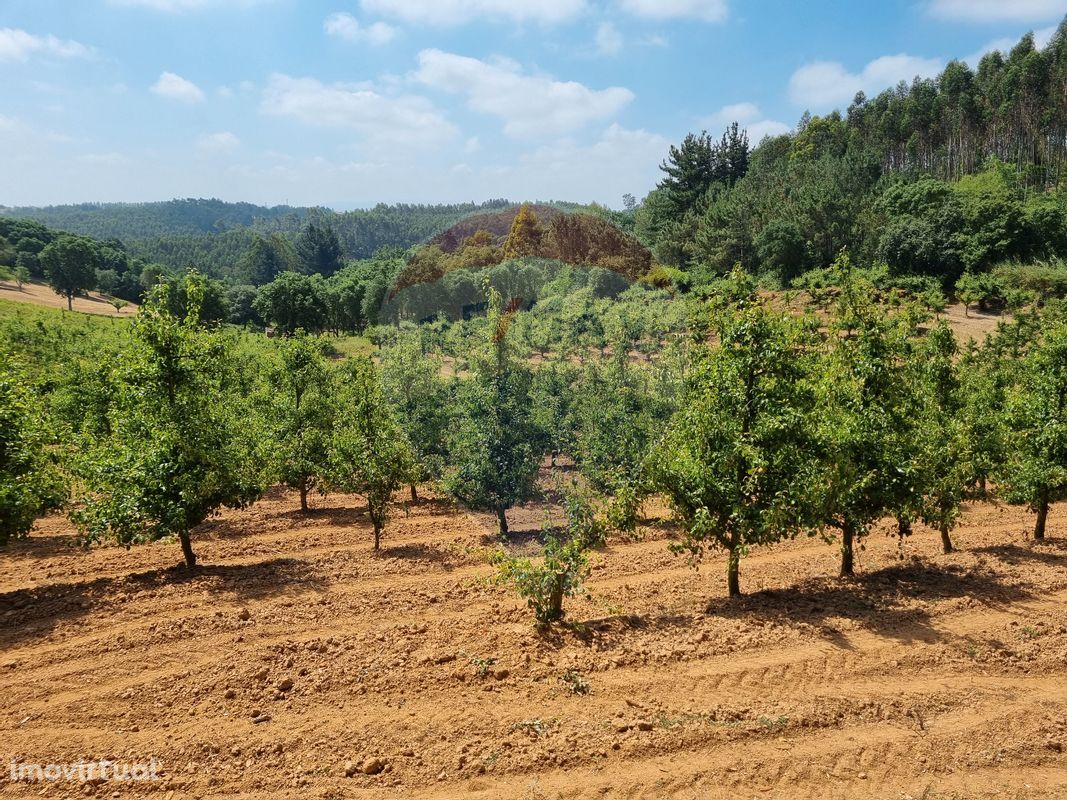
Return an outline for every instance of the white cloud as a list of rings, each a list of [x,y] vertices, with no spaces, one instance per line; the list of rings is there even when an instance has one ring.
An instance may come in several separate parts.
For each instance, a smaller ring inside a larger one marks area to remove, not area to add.
[[[478,136],[474,136],[467,139],[464,145],[464,153],[471,154],[479,152],[482,146]]]
[[[39,54],[65,58],[81,58],[92,57],[93,49],[73,40],[64,40],[51,35],[42,36],[29,33],[23,29],[0,28],[0,61],[25,61],[32,55]]]
[[[215,133],[202,135],[197,138],[196,143],[197,148],[206,153],[230,153],[237,149],[240,145],[240,140],[236,135],[228,131],[223,131]]]
[[[931,15],[942,19],[958,21],[982,23],[1015,22],[1028,22],[1052,20],[1067,13],[1067,0],[931,0],[927,9]]]
[[[418,143],[439,142],[453,137],[457,130],[427,98],[416,96],[385,96],[368,84],[325,84],[313,78],[295,78],[282,74],[273,74],[263,93],[261,111],[268,115],[292,118],[306,124],[324,127],[349,128],[379,140]]]
[[[575,81],[557,81],[549,76],[524,74],[518,64],[508,59],[499,59],[489,62],[430,49],[419,53],[419,68],[415,74],[416,80],[437,89],[466,95],[468,107],[474,111],[499,117],[505,121],[504,131],[511,136],[522,137],[564,133],[581,127],[593,121],[614,115],[634,99],[633,92],[619,86],[596,91]]]
[[[623,36],[612,22],[602,22],[598,27],[595,38],[596,50],[598,54],[606,56],[616,55],[623,49],[624,41]]]
[[[794,72],[789,82],[789,96],[794,103],[817,111],[849,103],[858,91],[863,91],[871,95],[894,86],[902,80],[910,83],[915,76],[930,77],[935,75],[942,69],[943,63],[938,59],[923,58],[904,54],[882,57],[869,62],[860,73],[851,73],[839,62],[817,62],[803,66]]]
[[[727,0],[621,0],[621,5],[624,10],[637,16],[650,19],[669,19],[686,18],[697,19],[709,22],[720,22],[725,20],[728,14]]]
[[[399,29],[386,23],[378,21],[368,25],[363,25],[353,15],[343,12],[338,12],[328,16],[324,23],[324,29],[330,35],[351,42],[363,42],[378,46],[388,44],[399,34]]]
[[[724,106],[716,112],[701,120],[701,125],[715,133],[736,122],[747,132],[750,143],[754,146],[767,136],[777,136],[791,131],[790,126],[780,121],[767,119],[763,115],[757,104],[750,102],[742,102]]]
[[[533,3],[520,0],[361,0],[362,7],[365,11],[410,22],[446,26],[459,25],[474,21],[486,20],[525,23],[555,24],[571,20],[585,12],[587,8],[586,0],[537,0]]]
[[[977,67],[983,56],[991,52],[996,51],[1006,54],[1018,44],[1021,37],[1003,37],[989,42],[979,49],[962,60],[973,68]],[[1057,30],[1057,26],[1052,26],[1033,31],[1035,44],[1040,49],[1047,45]]]
[[[523,155],[514,167],[482,170],[482,180],[475,181],[476,185],[485,185],[490,197],[499,192],[526,197],[542,197],[563,196],[602,202],[618,207],[623,194],[629,192],[641,197],[654,185],[659,176],[658,166],[671,144],[665,137],[642,130],[630,130],[613,123],[591,145],[580,145],[569,139],[560,140]]]
[[[173,73],[164,71],[150,90],[159,96],[169,99],[189,104],[195,104],[203,101],[205,97],[204,92],[195,84]]]

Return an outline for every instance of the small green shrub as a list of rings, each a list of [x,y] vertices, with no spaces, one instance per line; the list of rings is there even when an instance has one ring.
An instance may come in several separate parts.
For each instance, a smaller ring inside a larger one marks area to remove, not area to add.
[[[589,573],[585,542],[577,538],[564,542],[550,535],[544,545],[542,561],[535,563],[529,559],[508,557],[502,550],[497,552],[494,560],[498,569],[497,580],[512,584],[534,612],[537,621],[543,625],[563,618],[563,597],[576,596],[582,592],[582,583]]]

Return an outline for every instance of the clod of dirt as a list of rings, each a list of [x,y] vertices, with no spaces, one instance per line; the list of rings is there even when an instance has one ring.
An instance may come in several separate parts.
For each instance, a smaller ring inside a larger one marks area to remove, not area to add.
[[[238,620],[243,621],[248,621],[251,616],[250,611],[246,608],[243,607],[238,611],[237,616]]]
[[[379,758],[370,758],[364,761],[360,769],[361,772],[366,775],[376,775],[382,772],[386,766],[386,762]]]
[[[286,678],[279,682],[277,686],[278,691],[282,692],[286,692],[290,691],[294,687],[294,683],[292,679]]]

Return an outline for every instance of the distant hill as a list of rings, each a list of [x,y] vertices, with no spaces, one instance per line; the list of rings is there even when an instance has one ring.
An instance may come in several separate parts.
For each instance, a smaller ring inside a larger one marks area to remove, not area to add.
[[[477,214],[467,217],[430,240],[429,244],[439,246],[446,253],[454,253],[471,236],[479,230],[490,232],[501,244],[506,238],[521,206],[515,205],[495,213],[487,213]],[[561,216],[564,212],[553,206],[542,204],[528,205],[542,225],[549,224],[555,218]]]
[[[292,240],[308,222],[329,226],[337,233],[345,258],[368,259],[383,247],[410,248],[446,236],[445,248],[450,252],[477,229],[486,229],[503,240],[519,207],[504,199],[445,205],[398,204],[341,212],[319,207],[263,206],[247,203],[230,203],[215,199],[177,199],[168,201],[147,203],[93,203],[39,207],[0,208],[0,219],[35,220],[55,230],[94,237],[101,240],[119,239],[132,256],[173,269],[194,266],[224,281],[236,281],[238,262],[258,236],[279,233]],[[544,225],[566,212],[589,210],[593,207],[555,201],[532,206]]]
[[[651,270],[653,259],[651,251],[635,237],[604,216],[584,210],[571,213],[546,204],[527,204],[533,214],[535,230],[521,251],[524,258],[545,259],[583,267],[597,267],[612,271],[631,281],[639,279]],[[470,216],[435,237],[424,247],[417,251],[398,275],[393,286],[393,294],[417,285],[435,283],[451,272],[491,267],[510,261],[515,253],[509,253],[506,243],[511,228],[522,207],[514,206],[497,212]]]
[[[0,208],[0,214],[22,219],[34,219],[51,228],[101,239],[133,240],[175,234],[217,233],[239,227],[247,227],[288,217],[294,226],[308,213],[308,209],[285,206],[264,207],[248,203],[230,203],[215,199],[176,199],[168,201],[145,203],[92,203],[38,207]]]
[[[90,204],[0,208],[0,217],[35,220],[55,230],[124,242],[132,253],[145,260],[178,269],[194,264],[214,276],[225,278],[232,274],[237,261],[258,234],[280,233],[293,238],[309,222],[328,225],[337,233],[346,258],[367,259],[383,247],[392,246],[404,249],[422,243],[470,215],[510,207],[509,200],[443,205],[397,204],[343,212],[322,208],[280,206],[268,207],[245,203],[230,203],[215,199],[177,199],[163,202]]]

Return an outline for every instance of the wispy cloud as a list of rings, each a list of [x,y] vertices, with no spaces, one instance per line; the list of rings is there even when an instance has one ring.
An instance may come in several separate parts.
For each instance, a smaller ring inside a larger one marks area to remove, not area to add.
[[[88,58],[94,54],[93,49],[76,41],[61,39],[52,35],[37,35],[29,33],[24,29],[0,28],[0,61],[25,61],[34,55],[45,55],[62,58]]]
[[[640,17],[650,19],[694,19],[710,22],[722,22],[728,17],[728,5],[726,0],[621,0],[620,4],[623,10]]]
[[[162,97],[189,104],[201,103],[205,98],[204,92],[194,83],[174,73],[165,71],[151,88],[152,92]]]
[[[902,80],[909,82],[917,76],[930,77],[938,73],[944,65],[940,59],[900,54],[877,58],[870,62],[858,73],[851,72],[838,62],[817,62],[806,65],[795,71],[789,82],[789,97],[795,104],[815,110],[822,110],[850,102],[857,92],[875,93],[894,86]]]
[[[398,28],[380,21],[365,25],[352,15],[344,12],[337,12],[327,17],[324,23],[324,30],[330,35],[349,42],[369,44],[379,46],[387,44],[394,40],[400,32]]]
[[[387,96],[368,84],[325,84],[314,78],[297,78],[282,74],[274,74],[262,95],[261,112],[271,116],[292,118],[302,123],[315,126],[352,129],[379,140],[413,143],[432,143],[450,139],[457,133],[456,129],[428,99],[418,96]]]
[[[606,21],[601,23],[598,27],[595,37],[595,43],[596,51],[599,55],[608,56],[616,55],[622,51],[624,44],[624,37],[614,24]]]
[[[1018,22],[1022,23],[1050,21],[1067,14],[1067,0],[931,0],[927,7],[928,13],[934,17],[949,20],[978,23]]]
[[[509,135],[523,137],[558,134],[576,129],[596,120],[613,116],[635,98],[627,88],[618,87],[596,90],[575,81],[560,81],[546,75],[525,73],[517,62],[503,58],[487,61],[430,49],[419,53],[419,66],[414,79],[428,86],[452,93],[466,95],[468,108],[477,112],[504,119],[504,129]]]
[[[587,11],[587,0],[536,0],[532,2],[520,0],[361,0],[362,8],[367,12],[410,22],[444,26],[462,25],[474,21],[487,20],[508,22],[554,24],[572,20]]]

